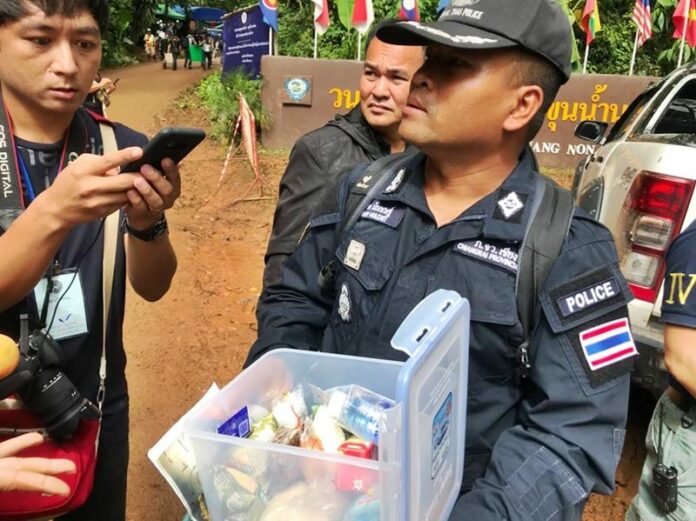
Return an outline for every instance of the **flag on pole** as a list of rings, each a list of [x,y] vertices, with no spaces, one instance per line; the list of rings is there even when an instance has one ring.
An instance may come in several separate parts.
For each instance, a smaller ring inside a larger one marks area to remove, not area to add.
[[[586,33],[586,45],[590,45],[596,35],[601,29],[601,25],[598,7],[598,0],[586,0],[581,20],[581,27]]]
[[[417,0],[401,0],[401,6],[399,16],[400,19],[405,20],[416,21],[420,21],[420,17]]]
[[[637,27],[637,46],[642,46],[652,35],[651,13],[650,0],[636,0],[632,15],[632,19]]]
[[[363,35],[367,33],[371,24],[373,23],[374,19],[373,0],[355,0],[354,2],[352,14],[352,25],[359,33]]]
[[[328,28],[330,24],[329,13],[328,0],[312,0],[315,5],[314,12],[314,23],[316,32],[321,35],[325,33]]]
[[[449,5],[450,1],[451,0],[439,0],[438,6],[437,9],[437,13],[438,15]]]
[[[560,5],[568,20],[569,25],[568,30],[569,37],[571,44],[571,67],[574,72],[580,72],[582,69],[582,62],[580,54],[577,47],[577,43],[574,35],[573,28],[574,25],[577,21],[575,16],[571,11],[565,0],[555,0]]]
[[[278,21],[277,14],[278,4],[278,0],[259,0],[259,4],[261,8],[263,17],[263,21],[268,25],[273,28],[274,31],[278,32]]]
[[[673,37],[677,39],[684,38],[691,48],[696,47],[696,3],[691,0],[680,0],[680,1],[673,15],[673,21],[675,25],[675,29]]]

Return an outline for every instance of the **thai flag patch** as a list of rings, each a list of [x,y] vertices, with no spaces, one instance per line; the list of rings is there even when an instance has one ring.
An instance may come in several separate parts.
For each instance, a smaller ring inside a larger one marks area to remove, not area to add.
[[[638,354],[629,326],[628,318],[617,319],[581,332],[579,337],[583,352],[590,368],[594,371],[608,366],[620,361]]]

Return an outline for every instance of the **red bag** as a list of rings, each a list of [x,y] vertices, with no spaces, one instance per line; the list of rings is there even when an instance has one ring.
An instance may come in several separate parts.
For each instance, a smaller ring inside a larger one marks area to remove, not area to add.
[[[0,521],[18,521],[42,518],[48,519],[75,509],[84,504],[92,490],[96,461],[100,428],[100,421],[83,419],[70,440],[59,443],[47,437],[42,444],[22,450],[17,456],[69,459],[75,463],[76,472],[57,475],[58,478],[66,482],[70,489],[69,496],[51,495],[40,492],[12,491],[0,493]],[[0,442],[22,433],[37,430],[38,420],[25,409],[2,409],[2,404],[0,400],[0,426],[12,425],[19,431],[10,435],[6,434],[7,428],[0,429]]]

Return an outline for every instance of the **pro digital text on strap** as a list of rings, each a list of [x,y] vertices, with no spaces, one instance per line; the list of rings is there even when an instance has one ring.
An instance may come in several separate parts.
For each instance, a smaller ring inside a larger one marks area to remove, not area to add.
[[[23,190],[23,185],[27,188],[31,199],[33,191],[27,168],[23,171],[15,141],[11,118],[0,93],[0,227],[6,230],[32,200],[25,201]],[[66,160],[76,157],[85,151],[87,140],[87,129],[78,112],[70,126],[63,148],[59,165],[59,171],[67,166]],[[27,187],[22,181],[23,173],[25,178],[24,183],[29,183]]]

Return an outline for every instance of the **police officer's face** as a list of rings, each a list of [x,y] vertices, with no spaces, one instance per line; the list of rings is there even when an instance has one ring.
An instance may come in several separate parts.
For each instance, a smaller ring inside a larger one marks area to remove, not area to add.
[[[402,111],[408,96],[411,78],[423,61],[423,51],[421,47],[389,45],[375,38],[371,42],[367,50],[364,68],[360,83],[361,111],[371,127],[383,132],[397,129],[402,117]]]
[[[26,2],[28,15],[16,21],[0,26],[0,80],[3,94],[8,103],[18,103],[30,112],[72,113],[76,111],[84,100],[97,73],[101,58],[101,43],[100,32],[97,22],[87,10],[69,18],[58,15],[49,17],[32,3]]]
[[[504,138],[506,119],[517,103],[517,92],[513,81],[511,68],[512,58],[505,50],[467,51],[435,44],[427,47],[425,64],[413,77],[411,90],[399,130],[400,137],[427,152],[436,149],[462,150],[462,147],[479,152],[499,146]]]

